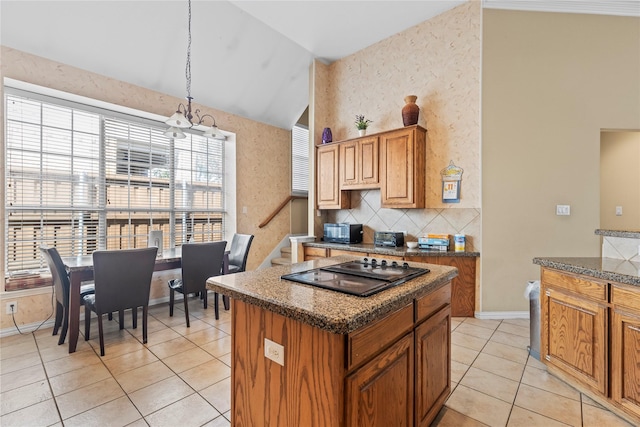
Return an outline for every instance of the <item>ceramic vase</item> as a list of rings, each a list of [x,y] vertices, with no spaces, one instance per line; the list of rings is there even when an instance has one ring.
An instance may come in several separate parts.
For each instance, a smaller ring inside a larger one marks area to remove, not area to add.
[[[365,136],[366,134],[366,129],[360,129],[358,130],[359,136]]]
[[[409,126],[414,125],[418,123],[419,112],[419,108],[417,104],[416,105],[417,96],[413,95],[409,95],[404,98],[406,105],[402,109],[402,117],[404,126]]]
[[[322,133],[322,143],[324,144],[332,142],[332,133],[330,128],[329,127],[325,127]]]

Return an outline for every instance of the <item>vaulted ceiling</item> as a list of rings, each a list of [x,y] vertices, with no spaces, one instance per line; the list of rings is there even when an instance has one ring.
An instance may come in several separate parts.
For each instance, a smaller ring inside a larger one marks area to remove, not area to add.
[[[191,31],[192,96],[196,102],[231,113],[287,129],[291,128],[308,104],[308,70],[313,58],[330,63],[461,4],[466,0],[379,1],[225,1],[193,0]],[[186,97],[185,71],[188,31],[188,5],[186,0],[27,1],[1,0],[0,5],[0,41],[3,45],[177,97]],[[640,8],[639,0],[575,1],[531,1],[531,3],[576,4],[607,7]],[[485,7],[505,7],[511,2],[517,9],[523,2],[500,0],[485,0]]]

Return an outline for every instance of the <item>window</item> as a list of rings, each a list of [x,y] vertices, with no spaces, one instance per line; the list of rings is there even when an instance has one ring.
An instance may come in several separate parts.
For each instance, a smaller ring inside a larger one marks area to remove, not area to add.
[[[43,244],[56,247],[62,256],[88,255],[97,249],[118,249],[146,247],[149,230],[163,230],[164,247],[178,246],[194,237],[196,241],[222,241],[224,229],[224,142],[206,138],[199,134],[189,132],[186,139],[175,141],[163,136],[166,127],[163,123],[5,87],[6,171],[5,227],[7,239],[5,264],[8,274],[45,269],[46,265],[40,257],[39,248]]]
[[[296,195],[307,195],[309,187],[309,129],[296,123],[292,131],[292,190],[292,194]]]

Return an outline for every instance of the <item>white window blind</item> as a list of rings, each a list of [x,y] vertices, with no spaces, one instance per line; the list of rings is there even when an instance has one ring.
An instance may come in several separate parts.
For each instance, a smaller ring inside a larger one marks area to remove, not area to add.
[[[292,170],[291,176],[292,182],[292,194],[307,195],[309,187],[309,132],[307,128],[301,125],[297,124],[292,128],[292,160],[291,158]]]
[[[224,142],[187,132],[187,139],[173,141],[164,136],[165,124],[14,89],[5,88],[6,168],[6,266],[8,274],[47,268],[39,253],[39,245],[55,246],[62,256],[88,255],[97,249],[117,249],[146,247],[149,230],[163,230],[164,247],[178,246],[192,238],[198,241],[222,240],[224,227]]]

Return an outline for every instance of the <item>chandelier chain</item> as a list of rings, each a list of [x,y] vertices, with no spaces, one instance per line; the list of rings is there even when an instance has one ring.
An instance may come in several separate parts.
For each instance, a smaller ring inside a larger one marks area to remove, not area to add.
[[[191,55],[191,19],[192,15],[191,10],[191,0],[188,0],[188,39],[187,54],[185,74],[186,78],[186,83],[187,97],[190,102],[191,94],[191,59],[190,61]]]

